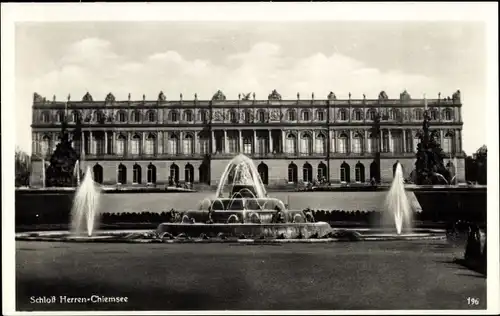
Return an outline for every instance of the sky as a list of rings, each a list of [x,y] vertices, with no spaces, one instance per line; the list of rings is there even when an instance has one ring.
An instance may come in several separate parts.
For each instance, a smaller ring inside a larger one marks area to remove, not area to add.
[[[49,100],[55,95],[57,100],[80,100],[87,91],[97,100],[104,100],[107,93],[112,92],[117,100],[126,100],[130,92],[132,99],[156,99],[160,90],[170,99],[193,99],[196,92],[199,99],[209,99],[218,90],[222,90],[228,99],[237,99],[239,93],[255,92],[257,99],[265,99],[274,88],[286,99],[295,99],[298,93],[304,98],[325,98],[331,90],[340,98],[347,98],[350,92],[353,98],[377,98],[379,92],[385,90],[390,98],[397,98],[405,88],[413,98],[437,98],[439,91],[444,98],[460,88],[463,105],[463,149],[470,155],[487,142],[486,71],[486,49],[485,26],[480,22],[457,21],[453,22],[344,21],[214,22],[136,22],[19,22],[15,28],[15,79],[16,145],[25,152],[31,153],[31,112],[33,93],[37,92]]]

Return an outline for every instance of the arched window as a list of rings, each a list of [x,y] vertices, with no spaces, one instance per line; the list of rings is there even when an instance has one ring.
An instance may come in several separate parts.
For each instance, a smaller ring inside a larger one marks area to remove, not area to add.
[[[76,123],[77,122],[79,121],[80,117],[80,113],[77,111],[73,111],[72,114],[72,122]]]
[[[200,153],[203,154],[208,154],[209,152],[209,144],[211,140],[207,136],[205,133],[200,132],[198,135],[199,135]]]
[[[357,121],[361,121],[362,119],[362,115],[361,111],[357,110],[355,110],[354,113],[354,120]]]
[[[206,163],[202,163],[199,168],[199,179],[200,183],[209,184],[209,178],[210,180],[209,173],[209,168],[207,164]]]
[[[132,122],[137,123],[139,123],[141,119],[140,116],[140,112],[138,110],[134,110],[131,115],[131,118]]]
[[[44,123],[50,123],[50,113],[46,111],[44,111],[41,116],[43,124]]]
[[[308,110],[304,110],[303,112],[302,110],[302,120],[305,121],[309,121],[310,119],[310,114]]]
[[[204,110],[202,110],[198,113],[200,113],[200,121],[205,122],[207,121],[207,112]]]
[[[139,135],[134,135],[131,141],[131,148],[130,153],[133,155],[139,155],[140,153],[140,146],[141,140]]]
[[[293,162],[289,164],[288,169],[288,182],[291,183],[297,183],[297,167]]]
[[[57,121],[60,122],[60,123],[65,121],[65,115],[64,111],[58,111],[57,116]]]
[[[323,121],[325,120],[324,115],[324,111],[322,110],[318,110],[317,113],[317,120],[319,121]]]
[[[438,120],[438,114],[437,110],[433,109],[430,112],[431,119],[434,120]]]
[[[355,166],[355,181],[358,182],[364,182],[365,180],[365,169],[364,165],[360,162],[358,160],[358,162]]]
[[[123,156],[125,153],[125,146],[126,140],[124,135],[118,135],[116,141],[116,145],[115,151],[116,149],[116,155],[121,156]]]
[[[155,122],[156,120],[156,116],[155,112],[151,110],[151,111],[148,112],[148,121],[151,122]]]
[[[186,134],[183,141],[183,153],[187,155],[190,155],[194,153],[194,148],[193,136],[190,134]]]
[[[103,170],[102,166],[97,163],[93,168],[93,177],[95,182],[98,183],[102,184],[103,182]]]
[[[445,109],[444,114],[444,119],[448,121],[451,121],[452,119],[452,111],[449,109]]]
[[[257,139],[257,146],[256,151],[258,154],[263,155],[267,154],[269,149],[267,137],[258,134]]]
[[[312,181],[312,166],[308,163],[306,162],[303,166],[303,181],[307,183],[313,182]]]
[[[189,163],[188,162],[185,166],[185,170],[184,181],[187,183],[193,183],[194,181],[194,170],[193,166]]]
[[[324,134],[320,133],[316,136],[315,141],[315,153],[320,154],[324,154],[326,150],[326,138]]]
[[[265,112],[261,110],[258,112],[258,116],[259,122],[264,123],[265,121]]]
[[[187,122],[191,122],[192,120],[192,111],[190,110],[186,110],[184,113],[184,120]]]
[[[294,110],[289,110],[288,113],[288,120],[291,121],[296,121],[297,117],[296,116],[296,111]]]
[[[353,149],[352,149],[354,153],[362,153],[362,149],[363,136],[359,133],[355,133],[353,139]]]
[[[133,184],[140,184],[142,179],[142,170],[140,166],[136,163],[133,167]]]
[[[252,154],[252,139],[249,137],[247,136],[243,138],[243,153],[246,154]]]
[[[228,133],[228,152],[231,153],[237,153],[238,151],[238,143],[239,141],[238,136],[234,135],[234,133]]]
[[[179,181],[179,168],[174,162],[170,167],[170,176],[172,180],[176,183],[180,182]]]
[[[367,117],[368,119],[373,121],[374,119],[375,121],[375,114],[376,114],[375,110],[368,110],[367,115]]]
[[[95,145],[95,152],[98,156],[99,155],[105,154],[105,141],[104,137],[105,137],[104,133],[100,132],[102,133],[97,133],[94,135]]]
[[[118,167],[117,174],[117,183],[120,184],[126,184],[127,180],[127,169],[124,165],[120,163]]]
[[[150,184],[155,184],[156,182],[156,168],[151,162],[148,166],[147,171],[147,183]]]
[[[261,162],[258,166],[258,172],[263,184],[268,185],[268,167],[265,163]]]
[[[350,182],[350,167],[345,161],[341,164],[340,169],[340,178],[341,182]]]
[[[423,112],[422,110],[417,108],[417,109],[414,110],[414,119],[417,120],[423,120]]]
[[[252,114],[249,110],[245,110],[244,113],[244,122],[247,123],[251,123],[252,121]]]
[[[312,141],[311,136],[307,133],[303,133],[301,136],[300,152],[301,154],[310,155],[312,154]]]
[[[447,132],[444,137],[443,140],[443,145],[442,147],[444,152],[447,153],[453,153],[454,151],[454,145],[453,138],[453,134],[449,132]]]
[[[390,152],[390,140],[389,135],[387,131],[386,130],[383,134],[382,141],[382,151],[385,152]]]
[[[178,139],[177,135],[173,134],[170,137],[169,142],[169,146],[170,152],[172,155],[176,155],[180,152],[178,150],[179,148],[178,143]]]
[[[377,138],[375,134],[370,132],[367,147],[367,152],[369,153],[373,153],[377,151],[378,144],[377,143]]]
[[[44,135],[42,139],[41,148],[41,155],[44,157],[48,155],[50,151],[51,147],[50,148],[51,139],[49,136],[45,135]]]
[[[155,135],[151,133],[147,135],[146,142],[145,154],[148,155],[153,155],[155,154],[156,140]]]
[[[123,111],[119,111],[118,114],[118,121],[124,123],[122,122],[126,122],[126,113]]]
[[[344,121],[348,120],[347,119],[347,113],[345,109],[340,109],[339,112],[339,120]]]
[[[347,153],[348,143],[348,138],[346,134],[345,133],[341,133],[338,138],[337,141],[338,141],[337,148],[339,153]]]
[[[230,121],[231,123],[235,123],[237,122],[236,113],[236,112],[232,110],[231,112],[230,110]]]
[[[380,170],[377,162],[375,161],[373,161],[370,165],[370,180],[375,179],[375,180],[378,184],[380,181]]]
[[[286,152],[287,154],[296,155],[296,148],[297,150],[296,142],[296,138],[294,134],[290,134],[287,136],[286,143]]]
[[[322,179],[326,179],[328,177],[327,166],[322,162],[320,162],[318,166],[317,175],[317,179],[320,181],[322,181]]]
[[[172,122],[177,122],[178,120],[178,115],[177,111],[173,110],[171,111],[170,112],[170,118]]]

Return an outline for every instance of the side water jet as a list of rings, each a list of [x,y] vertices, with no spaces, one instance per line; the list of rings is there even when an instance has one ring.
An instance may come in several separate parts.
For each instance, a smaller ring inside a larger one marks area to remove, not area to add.
[[[404,225],[411,229],[411,207],[407,197],[406,192],[404,186],[404,179],[401,164],[398,163],[395,172],[394,178],[389,191],[386,197],[385,204],[387,210],[389,214],[393,218],[397,233],[399,236],[401,233]]]
[[[77,189],[75,195],[71,212],[72,221],[71,226],[73,234],[80,235],[86,230],[87,235],[91,237],[96,227],[98,220],[98,208],[100,196],[100,192],[93,180],[90,167],[87,167],[83,180]]]

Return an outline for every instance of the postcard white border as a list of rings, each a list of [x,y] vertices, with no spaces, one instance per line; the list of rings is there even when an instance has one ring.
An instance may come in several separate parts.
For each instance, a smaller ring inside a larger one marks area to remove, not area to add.
[[[488,230],[488,246],[487,311],[463,310],[422,310],[402,311],[398,310],[348,311],[255,311],[248,312],[224,311],[196,312],[196,314],[340,314],[352,315],[359,314],[420,314],[424,313],[447,314],[473,314],[498,313],[498,257],[499,242],[498,225],[499,221],[498,184],[498,40],[498,3],[469,2],[465,3],[397,3],[391,2],[367,3],[362,3],[146,3],[121,3],[7,4],[1,4],[1,58],[2,132],[3,136],[2,153],[2,231],[3,314],[8,315],[106,315],[119,313],[125,315],[161,315],[169,312],[140,312],[134,311],[124,312],[15,312],[15,273],[14,208],[14,142],[15,136],[14,106],[15,102],[14,43],[14,27],[16,22],[26,21],[51,22],[74,21],[194,21],[330,21],[335,20],[368,21],[483,21],[487,26],[488,63],[487,94],[488,109],[485,119],[488,125]],[[180,315],[195,314],[190,312],[171,312]]]

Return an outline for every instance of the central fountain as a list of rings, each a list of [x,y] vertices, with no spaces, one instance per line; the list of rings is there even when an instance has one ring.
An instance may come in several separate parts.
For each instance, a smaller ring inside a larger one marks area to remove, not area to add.
[[[325,222],[316,222],[312,214],[301,210],[288,210],[280,199],[268,197],[265,187],[253,161],[242,153],[230,161],[222,174],[214,198],[202,200],[197,210],[188,210],[178,215],[173,223],[163,223],[159,225],[157,230],[159,234],[168,233],[174,235],[182,233],[192,236],[203,234],[209,236],[221,233],[230,236],[264,237],[273,238],[307,238],[311,236],[324,236],[331,232],[331,226]]]

